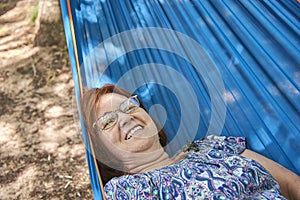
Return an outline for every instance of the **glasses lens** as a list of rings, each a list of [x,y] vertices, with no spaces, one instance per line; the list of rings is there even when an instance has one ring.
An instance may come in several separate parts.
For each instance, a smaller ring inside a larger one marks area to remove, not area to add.
[[[137,95],[130,97],[129,100],[138,107],[140,106],[140,103],[138,99]]]
[[[120,105],[120,110],[125,113],[131,113],[137,109],[140,105],[140,104],[136,96],[131,97],[129,98]]]
[[[115,125],[117,121],[117,114],[114,112],[109,112],[111,113],[107,113],[100,118],[99,121],[101,130],[105,130],[109,129]]]
[[[100,117],[98,121],[93,124],[93,128],[96,124],[98,124],[101,130],[107,130],[111,128],[117,123],[118,117],[118,116],[115,110],[114,112],[105,113],[102,117]],[[132,96],[120,104],[120,108],[119,106],[120,111],[121,111],[127,114],[134,112],[138,107],[139,109],[140,104],[138,99],[137,96]]]

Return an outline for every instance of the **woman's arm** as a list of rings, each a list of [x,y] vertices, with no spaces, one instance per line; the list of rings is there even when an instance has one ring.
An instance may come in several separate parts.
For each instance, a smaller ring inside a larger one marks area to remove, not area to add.
[[[300,200],[300,177],[296,174],[287,169],[275,162],[261,155],[250,150],[246,149],[241,155],[247,158],[253,159],[259,163],[268,170],[273,177],[278,181],[282,193],[286,198],[291,200],[295,199],[296,200]]]

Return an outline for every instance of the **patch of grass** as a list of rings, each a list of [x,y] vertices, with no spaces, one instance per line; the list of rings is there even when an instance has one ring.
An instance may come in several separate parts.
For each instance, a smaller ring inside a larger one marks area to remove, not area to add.
[[[39,10],[39,6],[38,5],[36,6],[35,7],[31,16],[30,20],[33,24],[35,22],[38,16]]]
[[[3,9],[4,10],[8,8],[9,6],[9,4],[7,3],[3,3],[1,4],[0,5],[0,9]]]
[[[15,7],[16,3],[13,1],[8,2],[8,0],[0,0],[0,16],[4,14],[11,9]]]

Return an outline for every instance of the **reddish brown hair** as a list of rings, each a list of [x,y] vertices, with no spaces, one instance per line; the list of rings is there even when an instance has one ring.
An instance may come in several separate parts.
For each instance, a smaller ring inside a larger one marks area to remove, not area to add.
[[[97,118],[96,115],[101,97],[105,94],[114,93],[122,95],[126,97],[130,97],[131,95],[130,93],[112,84],[108,84],[100,88],[96,88],[85,91],[83,96],[81,100],[81,113],[83,117],[86,129],[91,136],[92,141],[94,149],[101,148],[102,144],[99,144],[100,140],[95,137],[97,133],[97,129],[93,129],[93,122],[95,122]],[[106,184],[110,179],[114,177],[118,177],[123,175],[128,174],[118,169],[114,169],[106,165],[102,162],[97,159],[97,163],[99,171],[100,171],[101,177],[103,184]],[[164,147],[167,143],[167,139],[166,134],[163,129],[158,128],[159,132],[159,136],[160,144]],[[141,101],[141,108],[145,109]],[[157,123],[156,124],[158,127]]]

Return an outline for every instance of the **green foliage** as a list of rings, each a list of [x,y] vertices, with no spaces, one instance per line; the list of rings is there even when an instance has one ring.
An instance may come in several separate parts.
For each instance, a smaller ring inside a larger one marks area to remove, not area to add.
[[[7,3],[3,3],[1,4],[0,5],[0,9],[3,10],[7,10],[5,9],[9,8],[9,4]]]
[[[31,21],[33,24],[35,22],[38,16],[39,10],[38,4],[36,7],[35,5],[35,7],[31,16],[30,22]]]

